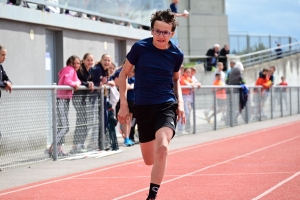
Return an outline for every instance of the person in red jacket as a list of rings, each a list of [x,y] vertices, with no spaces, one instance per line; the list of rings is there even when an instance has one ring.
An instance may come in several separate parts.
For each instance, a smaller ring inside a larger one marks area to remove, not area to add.
[[[258,86],[262,86],[261,91],[259,94],[259,89],[255,88],[254,90],[254,94],[253,99],[255,106],[254,113],[256,118],[259,119],[260,117],[260,116],[265,118],[266,116],[263,111],[263,109],[265,101],[265,97],[264,92],[267,91],[272,84],[269,79],[269,70],[265,68],[262,72],[259,73],[259,76],[257,80],[255,85]]]

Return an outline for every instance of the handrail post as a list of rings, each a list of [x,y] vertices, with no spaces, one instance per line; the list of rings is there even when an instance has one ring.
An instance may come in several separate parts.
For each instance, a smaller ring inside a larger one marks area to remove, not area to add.
[[[217,130],[217,100],[216,93],[217,95],[216,89],[218,88],[214,88],[213,90],[214,102],[214,130]]]
[[[271,87],[270,90],[270,102],[271,100],[270,106],[271,104],[271,110],[270,108],[271,112],[271,119],[273,119],[273,87]]]
[[[282,92],[282,86],[280,89],[280,107],[281,113],[281,117],[283,117],[283,104],[282,100],[283,96],[282,97],[283,93],[282,95],[283,90]]]
[[[105,88],[101,87],[100,94],[101,102],[100,100],[101,104],[100,108],[101,110],[100,115],[101,115],[100,119],[101,127],[100,125],[101,130],[99,130],[100,132],[101,141],[100,148],[102,150],[104,150],[105,146],[105,124],[104,119],[105,121],[104,114],[105,114],[104,107],[105,109],[104,104],[104,89]]]
[[[56,85],[52,90],[52,121],[53,137],[52,149],[53,155],[53,161],[56,161],[58,157],[57,144],[57,107],[56,102],[57,104],[56,98],[57,90]]]
[[[230,126],[233,127],[233,89],[231,86],[230,91]]]
[[[195,95],[195,91],[194,89],[193,96],[193,134],[197,133],[196,132],[196,106]]]
[[[258,88],[259,102],[258,108],[259,110],[259,119],[257,120],[261,121],[262,119],[262,108],[263,110],[262,106],[263,104],[262,99],[263,101],[262,96],[262,92],[261,87]]]
[[[297,98],[298,100],[297,99],[298,103],[298,114],[300,114],[300,87],[298,87],[297,90]]]
[[[290,115],[292,115],[292,88],[289,89],[289,93],[290,107]]]
[[[300,87],[297,88],[297,92],[298,106],[298,114],[300,114]]]

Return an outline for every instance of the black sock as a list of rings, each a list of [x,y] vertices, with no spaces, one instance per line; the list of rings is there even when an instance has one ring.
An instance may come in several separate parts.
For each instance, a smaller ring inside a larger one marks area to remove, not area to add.
[[[155,200],[159,187],[161,186],[159,185],[155,185],[157,184],[150,183],[150,185],[148,197],[147,199],[148,199],[154,198]]]

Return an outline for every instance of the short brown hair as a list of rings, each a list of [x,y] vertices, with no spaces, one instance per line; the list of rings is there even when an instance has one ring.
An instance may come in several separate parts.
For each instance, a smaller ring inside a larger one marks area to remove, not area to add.
[[[0,51],[3,50],[5,50],[5,47],[1,45],[0,46]]]
[[[154,27],[155,21],[160,21],[165,22],[171,25],[172,25],[172,32],[174,32],[176,28],[177,25],[178,27],[178,23],[177,21],[174,13],[169,9],[165,10],[161,10],[157,11],[153,14],[152,14],[150,22],[151,22],[151,29],[155,28]]]

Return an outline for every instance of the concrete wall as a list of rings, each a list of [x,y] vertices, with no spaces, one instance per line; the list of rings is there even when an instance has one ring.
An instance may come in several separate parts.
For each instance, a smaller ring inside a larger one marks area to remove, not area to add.
[[[297,55],[287,56],[287,57],[276,60],[275,60],[258,65],[252,66],[248,68],[246,68],[244,72],[244,76],[246,80],[248,85],[255,85],[256,80],[258,77],[259,72],[264,68],[268,68],[271,66],[275,66],[276,70],[274,74],[275,79],[274,81],[275,86],[281,82],[281,77],[284,76],[289,85],[298,86],[300,85],[300,54],[295,54]]]
[[[57,72],[64,66],[66,61],[69,56],[74,54],[82,58],[84,54],[88,52],[94,55],[94,60],[99,62],[102,54],[107,53],[112,56],[113,61],[118,61],[124,59],[127,53],[135,41],[151,36],[150,32],[140,29],[131,28],[123,26],[67,16],[66,15],[43,12],[36,10],[13,6],[0,3],[0,44],[4,46],[7,50],[7,58],[3,65],[14,85],[47,85],[45,65],[45,55],[47,47],[46,42],[46,33],[50,31],[55,34],[55,64],[53,72],[54,82],[57,82]],[[117,53],[116,40],[123,41],[121,55]]]
[[[178,30],[179,44],[180,47],[185,54],[186,55],[205,55],[207,50],[213,47],[214,44],[218,43],[222,46],[228,42],[228,23],[227,16],[225,12],[225,0],[191,0],[189,1],[185,0],[181,0],[178,6],[179,13],[183,13],[183,10],[187,10],[191,13],[188,18],[178,18],[179,24]]]

